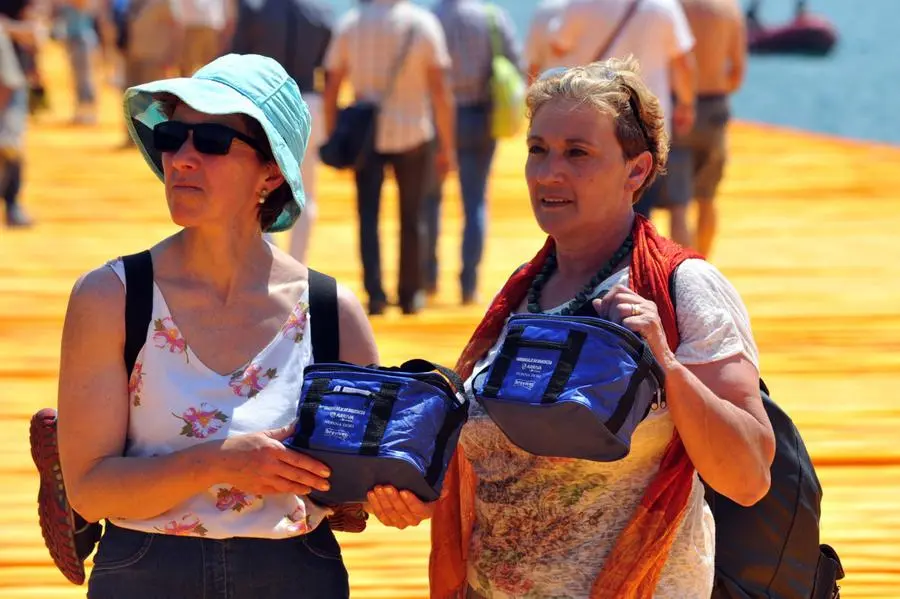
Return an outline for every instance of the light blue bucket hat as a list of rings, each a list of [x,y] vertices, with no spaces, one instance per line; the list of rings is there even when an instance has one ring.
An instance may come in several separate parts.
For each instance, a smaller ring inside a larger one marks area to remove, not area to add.
[[[305,205],[305,196],[299,168],[307,148],[311,125],[310,113],[296,83],[276,60],[259,55],[229,54],[210,62],[188,78],[175,78],[156,81],[129,88],[124,93],[124,107],[128,131],[153,171],[160,179],[164,179],[161,154],[153,148],[152,135],[154,126],[169,118],[157,96],[164,93],[172,94],[195,110],[208,114],[244,114],[256,120],[265,132],[275,160],[292,193],[293,202],[288,202],[267,232],[285,231],[293,225]]]

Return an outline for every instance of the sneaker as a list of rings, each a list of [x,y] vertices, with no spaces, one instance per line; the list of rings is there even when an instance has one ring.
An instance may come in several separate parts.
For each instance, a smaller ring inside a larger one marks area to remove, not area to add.
[[[368,306],[368,314],[371,316],[381,315],[384,313],[387,306],[387,300],[382,297],[374,297],[369,299]]]
[[[479,298],[477,292],[473,291],[463,291],[461,295],[461,306],[471,306],[479,303]]]
[[[63,575],[72,583],[80,585],[85,581],[84,561],[99,541],[102,530],[100,523],[89,523],[74,512],[68,502],[60,465],[57,440],[57,413],[51,407],[39,411],[32,417],[30,425],[30,441],[32,457],[40,476],[40,484],[38,494],[38,509],[39,521],[45,543],[55,564]]]
[[[417,291],[410,299],[400,301],[401,310],[404,315],[413,315],[422,311],[426,304],[425,291]]]
[[[97,111],[94,105],[89,103],[76,105],[72,121],[74,125],[79,125],[92,126],[98,123]]]
[[[16,204],[7,207],[6,216],[6,225],[10,228],[26,228],[31,226],[34,224],[32,219],[28,216],[18,204]]]

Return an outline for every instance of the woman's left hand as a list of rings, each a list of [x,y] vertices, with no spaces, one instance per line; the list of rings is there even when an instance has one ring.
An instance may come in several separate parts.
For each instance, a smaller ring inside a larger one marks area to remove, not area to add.
[[[407,526],[416,526],[433,515],[436,502],[425,503],[408,490],[398,491],[395,487],[382,485],[373,488],[367,495],[366,511],[375,515],[382,524],[404,530]]]
[[[619,324],[640,335],[646,340],[654,356],[659,364],[664,367],[670,361],[674,360],[674,356],[670,350],[657,308],[655,303],[642,297],[623,285],[616,285],[601,299],[593,300],[593,306],[600,317]]]

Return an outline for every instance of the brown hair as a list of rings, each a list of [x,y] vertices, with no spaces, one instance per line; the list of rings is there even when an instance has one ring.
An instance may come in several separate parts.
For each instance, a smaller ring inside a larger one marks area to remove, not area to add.
[[[288,183],[285,181],[267,196],[265,200],[258,208],[258,219],[262,231],[266,231],[277,219],[287,204],[294,201],[293,195]],[[251,117],[244,115],[244,119],[248,129],[249,136],[258,142],[264,148],[265,154],[257,151],[257,155],[262,163],[274,162],[272,151],[267,137],[260,123]]]
[[[624,59],[614,58],[577,67],[553,69],[538,78],[529,88],[526,100],[529,120],[532,120],[539,109],[553,99],[562,98],[590,104],[602,113],[615,118],[615,133],[625,159],[631,159],[648,150],[653,160],[653,166],[648,176],[633,197],[636,202],[657,176],[664,173],[669,151],[669,138],[663,113],[659,101],[639,76],[639,62],[630,56]]]

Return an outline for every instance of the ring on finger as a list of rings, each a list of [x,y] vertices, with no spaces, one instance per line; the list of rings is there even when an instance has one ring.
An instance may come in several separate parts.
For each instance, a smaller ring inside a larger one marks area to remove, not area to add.
[[[640,306],[637,304],[631,304],[631,316],[636,316],[640,314],[641,313]]]

